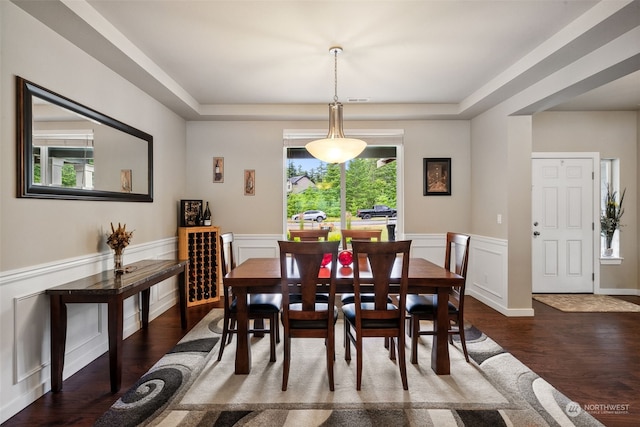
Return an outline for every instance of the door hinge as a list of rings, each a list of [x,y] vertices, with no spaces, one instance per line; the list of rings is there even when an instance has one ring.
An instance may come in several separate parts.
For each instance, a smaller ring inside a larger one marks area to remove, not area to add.
[[[592,282],[596,281],[595,280],[595,273],[592,273]]]

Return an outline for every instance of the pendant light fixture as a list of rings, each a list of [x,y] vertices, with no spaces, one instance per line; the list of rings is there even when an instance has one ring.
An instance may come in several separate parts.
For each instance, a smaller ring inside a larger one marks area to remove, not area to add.
[[[367,144],[362,140],[350,138],[345,138],[343,130],[343,105],[338,101],[337,88],[337,55],[344,50],[340,47],[331,47],[329,52],[334,55],[334,102],[329,105],[329,130],[326,138],[309,142],[305,147],[309,153],[318,159],[327,163],[342,163],[358,156],[365,148]]]

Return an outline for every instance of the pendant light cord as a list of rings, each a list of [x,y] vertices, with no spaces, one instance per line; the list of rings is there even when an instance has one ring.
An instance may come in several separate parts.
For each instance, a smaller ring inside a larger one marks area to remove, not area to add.
[[[337,61],[338,49],[334,49],[334,103],[338,103],[337,84],[338,84],[337,79]]]

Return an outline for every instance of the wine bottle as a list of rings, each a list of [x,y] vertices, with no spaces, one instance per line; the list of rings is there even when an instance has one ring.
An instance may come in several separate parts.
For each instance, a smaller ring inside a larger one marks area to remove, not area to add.
[[[211,212],[209,206],[209,202],[206,202],[206,207],[204,213],[204,225],[207,226],[211,226],[212,223],[211,218]]]
[[[214,173],[214,181],[221,181],[222,179],[222,173],[220,165],[220,162],[217,158],[215,162]]]

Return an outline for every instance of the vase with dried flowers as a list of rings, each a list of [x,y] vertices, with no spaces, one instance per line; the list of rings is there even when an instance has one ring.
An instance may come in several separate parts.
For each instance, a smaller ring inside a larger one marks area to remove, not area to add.
[[[606,244],[605,255],[611,256],[613,252],[612,245],[613,238],[615,233],[622,225],[620,221],[624,213],[623,202],[626,191],[626,187],[621,194],[619,202],[617,199],[617,191],[612,191],[612,187],[608,186],[605,201],[605,206],[603,211],[601,214],[601,233],[605,240]]]
[[[114,269],[116,273],[123,273],[122,259],[124,248],[129,245],[132,237],[133,231],[126,231],[126,224],[122,225],[118,222],[117,230],[114,226],[111,222],[111,234],[107,234],[107,245],[114,250]]]

